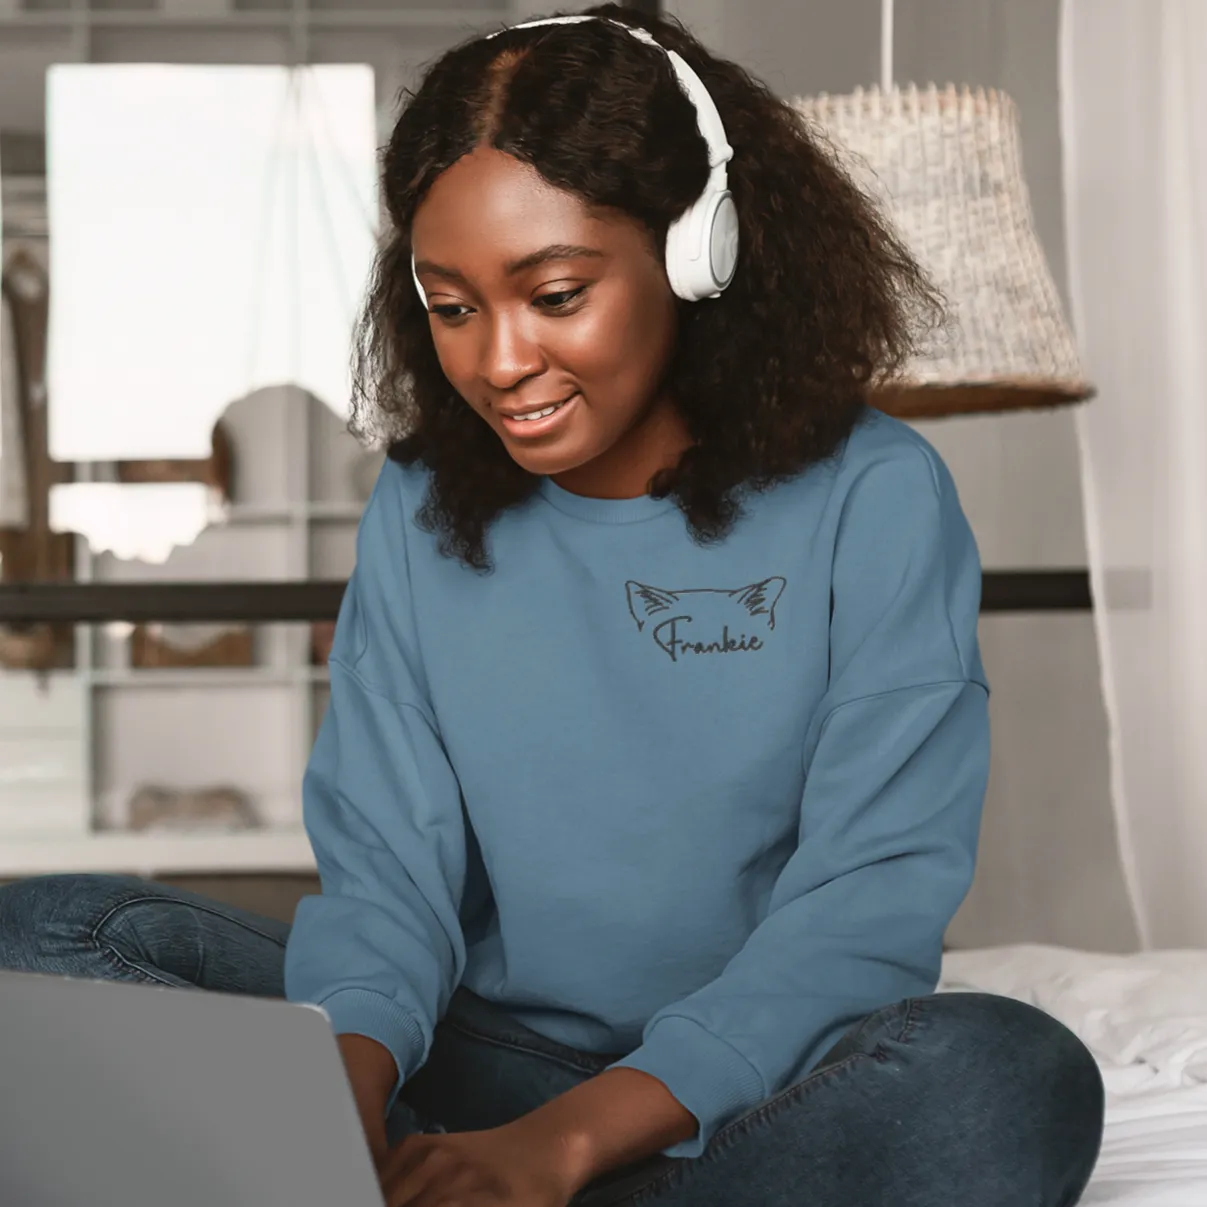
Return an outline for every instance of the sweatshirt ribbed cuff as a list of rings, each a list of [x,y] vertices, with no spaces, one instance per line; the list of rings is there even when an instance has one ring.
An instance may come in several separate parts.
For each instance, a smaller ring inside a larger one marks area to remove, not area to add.
[[[697,1118],[700,1129],[694,1138],[663,1150],[665,1156],[677,1158],[698,1157],[719,1127],[760,1103],[767,1095],[761,1075],[737,1050],[695,1022],[682,1016],[668,1016],[656,1022],[640,1047],[611,1067],[633,1068],[653,1076],[663,1082],[678,1101]]]
[[[317,1003],[330,1020],[334,1034],[356,1034],[365,1036],[383,1045],[393,1055],[398,1075],[385,1108],[389,1112],[402,1085],[418,1068],[423,1060],[425,1043],[423,1031],[416,1019],[389,997],[370,990],[350,988],[339,990]]]

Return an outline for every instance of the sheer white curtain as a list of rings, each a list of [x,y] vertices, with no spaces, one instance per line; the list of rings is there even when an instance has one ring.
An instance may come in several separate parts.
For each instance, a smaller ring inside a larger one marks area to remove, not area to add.
[[[1062,16],[1062,116],[1071,291],[1075,321],[1099,396],[1078,415],[1087,524],[1107,706],[1112,725],[1112,788],[1125,864],[1145,946],[1207,946],[1207,73],[1207,4],[1202,0],[1065,0]]]

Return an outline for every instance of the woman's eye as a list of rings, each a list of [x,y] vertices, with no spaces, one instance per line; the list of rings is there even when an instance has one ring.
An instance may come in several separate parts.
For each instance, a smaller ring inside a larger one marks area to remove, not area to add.
[[[586,291],[586,285],[572,289],[563,290],[547,293],[533,300],[533,306],[555,313],[566,309]],[[463,319],[473,312],[471,307],[462,304],[444,303],[430,305],[430,313],[447,322],[455,322]]]
[[[534,299],[534,304],[544,309],[556,311],[564,308],[586,291],[586,285],[569,290],[565,290],[548,293]]]

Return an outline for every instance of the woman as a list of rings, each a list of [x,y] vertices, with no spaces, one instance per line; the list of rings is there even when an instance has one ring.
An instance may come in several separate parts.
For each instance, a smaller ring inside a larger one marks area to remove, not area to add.
[[[0,959],[9,966],[287,997],[322,1004],[331,1018],[390,1207],[557,1207],[648,1202],[735,1207],[1076,1203],[1100,1145],[1103,1089],[1091,1055],[1056,1021],[1023,1004],[982,995],[935,995],[943,932],[971,882],[988,759],[987,692],[976,637],[981,569],[949,473],[924,439],[866,406],[868,388],[894,372],[936,312],[920,268],[789,108],[671,22],[647,21],[607,4],[588,21],[521,27],[455,48],[434,65],[393,131],[383,172],[393,231],[379,259],[362,331],[357,424],[393,441],[365,519],[331,657],[331,700],[305,780],[304,815],[322,876],[322,894],[301,901],[292,930],[165,887],[106,877],[31,880],[0,893]]]

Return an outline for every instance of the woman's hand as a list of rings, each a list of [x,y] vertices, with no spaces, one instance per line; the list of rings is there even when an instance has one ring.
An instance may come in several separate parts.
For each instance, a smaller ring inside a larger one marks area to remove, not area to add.
[[[406,1137],[377,1165],[386,1207],[566,1207],[576,1191],[579,1178],[571,1151],[519,1119],[514,1123],[490,1130],[438,1135],[425,1134]]]
[[[376,1041],[357,1034],[340,1034],[337,1040],[365,1135],[375,1166],[380,1167],[388,1155],[385,1115],[385,1106],[397,1075],[395,1060],[387,1048]]]

